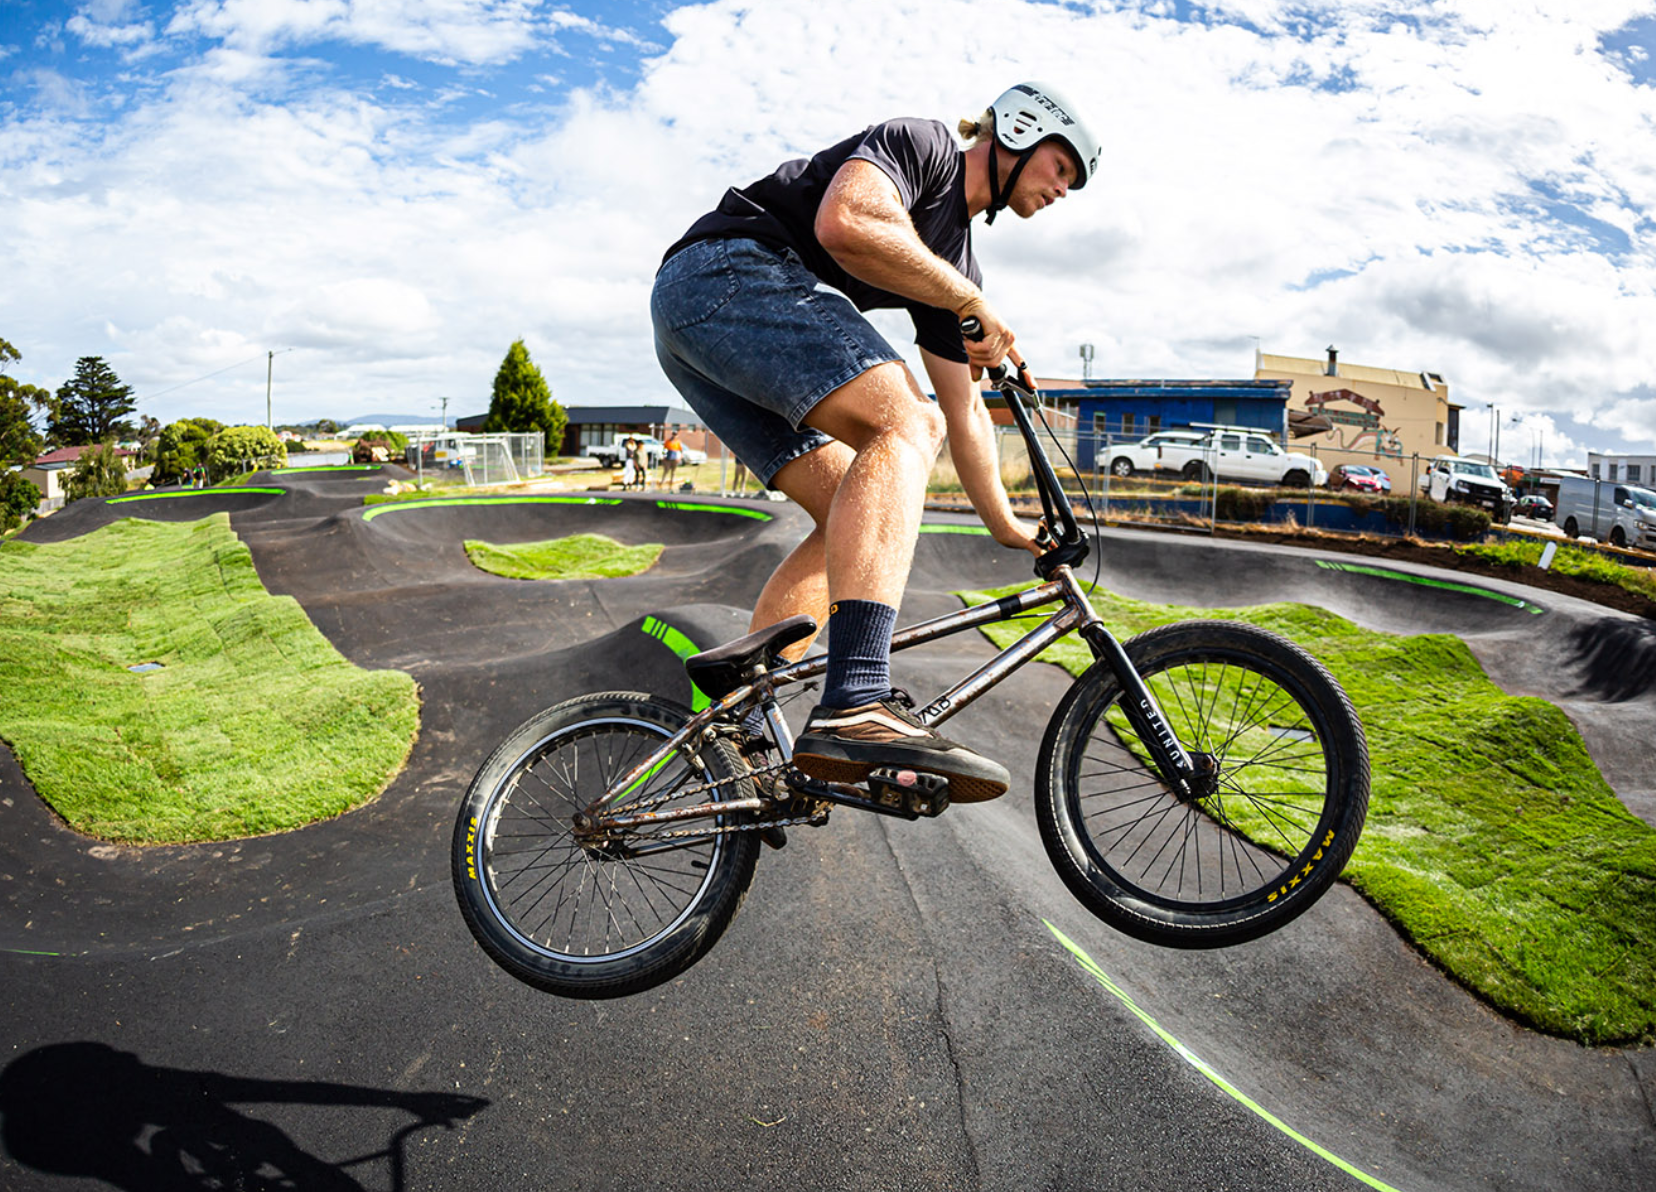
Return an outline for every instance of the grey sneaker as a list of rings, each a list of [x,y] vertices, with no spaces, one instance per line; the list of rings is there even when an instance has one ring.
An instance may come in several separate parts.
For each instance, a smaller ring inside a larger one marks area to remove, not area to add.
[[[876,767],[902,767],[943,775],[950,780],[949,798],[953,802],[965,803],[992,800],[1007,791],[1011,777],[1004,767],[943,736],[920,722],[910,710],[914,704],[904,692],[895,691],[885,699],[846,709],[831,709],[819,705],[812,712],[795,747],[794,764],[806,775],[826,782],[860,783]]]

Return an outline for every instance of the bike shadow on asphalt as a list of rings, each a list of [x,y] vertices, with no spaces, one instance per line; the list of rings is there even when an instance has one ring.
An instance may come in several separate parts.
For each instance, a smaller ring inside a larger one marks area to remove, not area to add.
[[[82,1041],[46,1045],[17,1058],[0,1073],[0,1141],[11,1161],[42,1172],[93,1179],[134,1192],[191,1192],[204,1189],[290,1187],[327,1192],[361,1192],[365,1185],[345,1169],[383,1163],[389,1168],[391,1189],[406,1188],[404,1149],[410,1136],[434,1126],[450,1128],[491,1104],[485,1099],[449,1093],[404,1092],[320,1081],[269,1080],[146,1064],[134,1054],[98,1042]],[[327,1161],[302,1147],[282,1129],[232,1106],[240,1103],[296,1105],[324,1110],[350,1108],[404,1111],[415,1119],[392,1131],[383,1149],[343,1160]]]

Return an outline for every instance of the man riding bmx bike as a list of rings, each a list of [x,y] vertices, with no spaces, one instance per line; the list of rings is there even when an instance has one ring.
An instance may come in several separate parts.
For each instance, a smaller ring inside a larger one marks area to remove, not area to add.
[[[855,783],[875,767],[902,766],[947,776],[958,801],[997,797],[1011,781],[1005,768],[919,723],[890,683],[890,641],[919,530],[927,480],[946,433],[965,492],[996,542],[1040,554],[1031,528],[1014,516],[1001,481],[992,426],[977,383],[982,369],[1014,354],[1014,334],[985,300],[970,238],[971,219],[1009,209],[1024,219],[1084,185],[1097,171],[1101,146],[1061,92],[1042,83],[1009,88],[978,120],[960,122],[965,151],[941,122],[903,118],[877,124],[724,197],[667,251],[650,300],[658,360],[685,400],[767,487],[780,490],[808,512],[816,526],[774,571],[759,595],[750,625],[755,631],[801,612],[830,627],[825,688],[794,748],[797,768],[816,779]],[[859,311],[878,308],[906,308],[937,403],[929,401],[905,363]],[[976,317],[983,339],[964,342],[959,321]],[[810,645],[807,638],[788,651],[796,658]]]

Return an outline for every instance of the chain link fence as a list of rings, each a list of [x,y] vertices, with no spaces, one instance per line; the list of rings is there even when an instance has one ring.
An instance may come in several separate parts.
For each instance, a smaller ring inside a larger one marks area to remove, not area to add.
[[[1259,524],[1398,536],[1456,536],[1472,511],[1466,506],[1434,502],[1420,484],[1430,465],[1430,458],[1312,446],[1295,441],[1284,446],[1266,431],[1248,432],[1272,440],[1286,452],[1310,457],[1328,475],[1327,483],[1284,485],[1262,478],[1237,476],[1235,461],[1221,458],[1214,435],[1202,450],[1168,453],[1160,466],[1139,454],[1139,464],[1122,465],[1124,447],[1138,448],[1146,436],[1056,426],[1044,444],[1078,511],[1085,511],[1084,492],[1100,518],[1120,524],[1213,530],[1223,524]],[[1013,427],[997,427],[1001,476],[1010,496],[1035,499],[1036,493],[1026,445]],[[946,451],[932,475],[932,494],[966,496]],[[1275,456],[1282,473],[1319,469],[1299,469]],[[1203,428],[1178,427],[1165,433],[1202,434]],[[1341,465],[1353,465],[1370,471],[1348,476]]]

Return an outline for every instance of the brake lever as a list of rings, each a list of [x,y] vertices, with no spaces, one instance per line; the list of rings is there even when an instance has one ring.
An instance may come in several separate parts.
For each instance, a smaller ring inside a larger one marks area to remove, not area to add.
[[[1009,398],[1013,392],[1039,404],[1039,392],[1025,362],[1016,362],[1016,371],[1007,368],[1006,361],[988,367],[985,371],[991,383]],[[981,323],[975,316],[968,316],[960,321],[960,327],[963,337],[977,343],[985,337]]]

